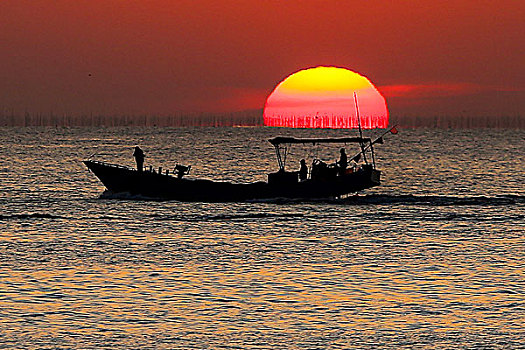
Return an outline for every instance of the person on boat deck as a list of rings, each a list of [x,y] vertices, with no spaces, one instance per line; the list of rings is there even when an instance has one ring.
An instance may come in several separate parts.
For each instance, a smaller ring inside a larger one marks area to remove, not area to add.
[[[143,170],[144,159],[145,157],[144,153],[140,147],[136,145],[133,155],[135,158],[137,165],[137,170],[140,172],[144,171]]]
[[[301,181],[305,181],[307,178],[308,172],[308,168],[306,164],[305,159],[301,159],[300,162],[299,179]]]
[[[338,162],[337,163],[339,167],[339,171],[340,175],[344,175],[345,172],[348,165],[348,161],[346,153],[344,148],[341,148],[340,151],[340,158]]]

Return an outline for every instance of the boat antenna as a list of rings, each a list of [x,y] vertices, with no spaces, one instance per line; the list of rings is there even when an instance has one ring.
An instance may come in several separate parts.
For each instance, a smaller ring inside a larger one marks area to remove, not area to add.
[[[358,123],[359,132],[361,140],[360,144],[362,152],[361,152],[363,156],[363,161],[364,159],[365,164],[368,164],[365,153],[365,147],[362,140],[363,139],[363,135],[361,126],[359,110],[356,92],[354,90],[353,96],[354,94],[354,100],[356,111],[356,112]]]
[[[360,121],[360,117],[358,105],[356,92],[354,90],[353,96],[354,94],[354,101],[356,109],[356,113],[358,122],[359,133],[361,138],[363,138],[362,130]]]

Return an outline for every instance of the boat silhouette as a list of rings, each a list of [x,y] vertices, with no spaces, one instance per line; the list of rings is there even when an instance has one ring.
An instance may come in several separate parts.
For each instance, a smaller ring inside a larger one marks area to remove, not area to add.
[[[192,167],[177,164],[172,172],[145,168],[140,171],[133,168],[90,159],[83,161],[88,168],[102,183],[110,194],[116,197],[167,200],[211,202],[236,202],[283,198],[288,199],[327,199],[338,198],[380,185],[381,171],[376,168],[373,144],[383,143],[383,136],[393,128],[374,140],[362,137],[322,138],[307,138],[277,137],[267,140],[275,147],[279,170],[268,174],[267,181],[262,181],[247,183],[237,183],[188,177]],[[307,178],[300,181],[298,171],[286,171],[285,165],[289,147],[294,144],[334,144],[354,144],[359,146],[359,152],[349,160],[362,161],[358,166],[355,162],[349,167],[326,163],[319,159],[314,159]]]

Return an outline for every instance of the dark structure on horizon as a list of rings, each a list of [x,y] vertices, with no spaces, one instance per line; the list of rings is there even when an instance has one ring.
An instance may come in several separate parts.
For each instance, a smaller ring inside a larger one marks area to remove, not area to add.
[[[204,113],[161,115],[63,115],[36,113],[19,114],[7,111],[0,112],[0,126],[41,127],[51,126],[76,127],[165,127],[201,127],[264,126],[262,110],[248,110],[239,112],[225,113]],[[435,128],[456,128],[460,129],[481,128],[510,128],[525,129],[525,116],[515,115],[485,116],[463,116],[441,115],[432,116],[400,115],[391,115],[389,124],[396,124],[404,128],[418,128],[422,127]]]

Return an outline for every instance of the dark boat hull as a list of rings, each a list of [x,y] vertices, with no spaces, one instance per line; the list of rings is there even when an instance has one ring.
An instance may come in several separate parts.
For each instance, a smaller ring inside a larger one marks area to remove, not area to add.
[[[153,199],[187,201],[216,202],[225,202],[259,200],[278,198],[305,199],[333,198],[360,191],[380,184],[380,171],[368,166],[353,173],[334,177],[330,179],[309,180],[301,182],[280,181],[260,182],[241,184],[200,179],[180,179],[174,176],[146,171],[142,172],[129,168],[96,161],[87,160],[83,162],[100,180],[109,192],[115,194],[125,194]]]

